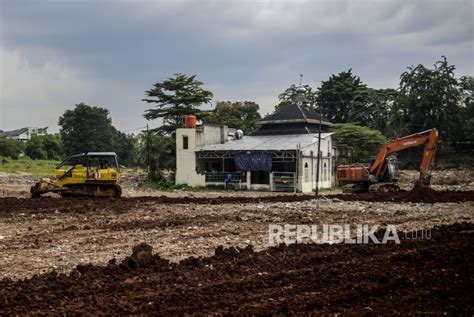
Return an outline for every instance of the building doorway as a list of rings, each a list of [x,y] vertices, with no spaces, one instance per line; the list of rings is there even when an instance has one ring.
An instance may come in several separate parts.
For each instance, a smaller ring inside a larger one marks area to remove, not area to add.
[[[269,172],[265,171],[252,171],[251,174],[251,184],[262,184],[269,185]]]

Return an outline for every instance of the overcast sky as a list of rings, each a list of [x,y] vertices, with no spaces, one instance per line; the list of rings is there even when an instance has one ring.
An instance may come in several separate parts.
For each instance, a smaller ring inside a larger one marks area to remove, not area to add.
[[[81,102],[108,108],[115,126],[124,131],[144,126],[146,122],[142,115],[149,106],[140,100],[145,97],[144,91],[175,73],[195,74],[214,94],[213,105],[218,100],[250,100],[259,103],[262,115],[272,111],[279,94],[292,83],[298,83],[300,73],[304,74],[303,82],[316,88],[331,75],[351,68],[369,86],[377,88],[398,88],[399,77],[407,66],[421,64],[430,66],[444,54],[457,68],[456,76],[474,75],[474,0],[420,1],[344,1],[340,0],[320,1],[170,1],[66,0],[49,1],[0,0],[0,53],[1,60],[0,129],[7,130],[30,126],[48,126],[52,132],[58,131],[57,118],[66,110]]]

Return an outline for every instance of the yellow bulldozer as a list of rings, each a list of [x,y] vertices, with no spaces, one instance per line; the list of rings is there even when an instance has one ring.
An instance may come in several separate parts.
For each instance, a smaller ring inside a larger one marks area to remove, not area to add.
[[[54,170],[55,178],[42,178],[35,185],[31,187],[30,191],[33,198],[39,197],[43,194],[51,192],[60,194],[62,196],[99,196],[120,197],[122,193],[120,185],[120,170],[116,153],[112,152],[89,152],[70,156],[63,160]]]

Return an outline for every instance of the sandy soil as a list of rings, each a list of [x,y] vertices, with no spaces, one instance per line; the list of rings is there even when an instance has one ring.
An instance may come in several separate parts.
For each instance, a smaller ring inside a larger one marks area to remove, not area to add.
[[[300,195],[277,196],[273,195],[260,198],[226,197],[225,200],[241,199],[240,203],[221,203],[215,193],[193,193],[193,198],[171,198],[149,197],[113,199],[45,198],[34,200],[27,198],[0,198],[0,250],[3,255],[0,261],[0,277],[22,278],[51,271],[66,272],[80,263],[104,264],[111,258],[123,258],[133,246],[141,242],[150,244],[162,256],[173,261],[178,261],[190,256],[204,256],[212,254],[217,246],[254,246],[257,251],[268,247],[268,229],[270,224],[392,224],[402,231],[427,228],[437,225],[474,220],[474,201],[447,203],[425,203],[345,201],[333,196],[316,201]],[[255,199],[274,199],[281,202],[256,202]],[[305,199],[301,201],[280,201],[286,200]],[[262,193],[251,193],[254,197]],[[174,192],[174,196],[184,194]]]
[[[395,225],[398,232],[408,232],[445,225],[474,222],[474,193],[472,189],[472,174],[456,170],[438,174],[433,187],[444,191],[436,193],[427,200],[408,192],[382,196],[350,196],[328,191],[322,199],[316,200],[303,195],[257,192],[188,192],[178,191],[169,193],[145,191],[137,185],[136,177],[130,176],[124,183],[124,199],[59,198],[53,195],[39,199],[29,199],[29,187],[37,179],[29,176],[0,176],[0,278],[8,278],[3,281],[6,292],[0,301],[0,314],[3,307],[11,307],[6,312],[22,313],[16,308],[18,300],[32,304],[52,300],[51,305],[61,306],[67,300],[51,290],[50,299],[43,299],[38,295],[26,295],[22,282],[14,282],[38,274],[68,273],[79,265],[107,265],[112,258],[118,263],[126,258],[132,248],[141,243],[147,243],[161,259],[168,259],[172,266],[183,260],[190,261],[189,257],[210,257],[223,247],[253,248],[256,252],[269,250],[268,232],[270,224],[306,224],[310,225],[341,224]],[[319,310],[317,306],[299,306],[289,297],[282,297],[274,312],[296,311],[348,311],[343,307]],[[159,310],[172,314],[173,310],[180,312],[206,311],[199,301],[190,306],[170,306],[171,296],[161,302],[149,299]],[[244,312],[264,312],[259,308],[268,306],[257,304],[239,293],[226,293],[229,298],[239,298],[240,304],[245,306]],[[42,309],[36,312],[62,313],[86,311],[91,299],[85,294],[80,309],[71,308],[55,310]],[[340,256],[342,252],[360,252],[345,248],[328,251],[337,255],[341,272],[345,271],[346,261],[355,261]],[[402,186],[409,189],[411,180],[416,179],[416,173],[407,171],[402,174]],[[112,311],[118,313],[147,312],[146,305],[136,312],[132,306]],[[472,278],[464,272],[460,282],[472,285]],[[95,300],[97,312],[110,306]],[[381,258],[371,253],[363,261],[369,262]],[[305,253],[299,248],[294,256],[319,256]],[[252,281],[252,286],[241,286],[259,293],[261,285],[256,288]],[[134,277],[127,275],[116,278],[125,283]],[[273,274],[289,274],[290,266]],[[371,313],[370,309],[357,306],[360,313]],[[298,282],[298,278],[286,286],[272,285],[277,290]],[[214,313],[230,312],[215,306]],[[414,244],[408,254],[420,252]],[[472,249],[458,251],[472,256]],[[42,284],[45,291],[50,287],[60,289],[53,285]],[[383,306],[382,297],[372,299]],[[469,298],[459,297],[459,302],[469,302]],[[39,280],[48,280],[48,275],[40,275]],[[257,307],[244,305],[247,299]],[[363,282],[365,272],[357,271]],[[137,294],[150,290],[148,285]],[[193,270],[183,276],[200,273]],[[362,281],[358,287],[366,292]],[[388,280],[403,278],[416,278],[412,275]],[[384,304],[392,300],[388,294]],[[400,270],[410,264],[403,262]],[[440,312],[441,306],[430,312]],[[339,294],[323,305],[337,299]],[[449,312],[460,312],[448,307]],[[441,263],[436,269],[444,270]],[[447,288],[439,284],[440,291]],[[37,285],[34,279],[27,282]],[[181,292],[178,287],[171,292]],[[349,292],[347,296],[353,298],[354,294]],[[440,253],[440,259],[444,261],[444,255]],[[269,270],[264,264],[261,270]],[[425,278],[417,277],[421,283]],[[307,293],[300,295],[307,299]],[[246,270],[244,266],[237,270]],[[422,313],[426,310],[415,310]]]

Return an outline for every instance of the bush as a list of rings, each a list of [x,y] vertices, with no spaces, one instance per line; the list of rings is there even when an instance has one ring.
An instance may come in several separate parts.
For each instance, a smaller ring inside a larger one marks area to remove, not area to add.
[[[4,138],[0,138],[0,156],[10,158],[15,160],[18,159],[24,148],[24,144],[20,141],[9,139]]]
[[[32,159],[37,160],[42,160],[46,159],[51,160],[60,160],[63,155],[62,144],[60,136],[56,135],[46,135],[44,136],[34,136],[27,142],[25,150],[25,154]]]
[[[366,127],[353,124],[337,124],[332,127],[332,131],[334,132],[333,138],[337,143],[338,147],[343,148],[347,148],[349,153],[348,158],[350,161],[363,163],[364,162],[369,162],[371,158],[377,155],[380,148],[387,143],[386,137],[379,131],[370,129]]]

